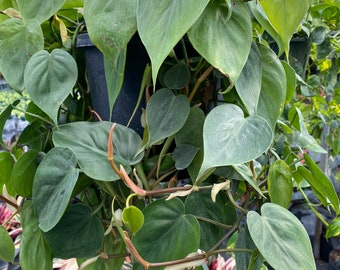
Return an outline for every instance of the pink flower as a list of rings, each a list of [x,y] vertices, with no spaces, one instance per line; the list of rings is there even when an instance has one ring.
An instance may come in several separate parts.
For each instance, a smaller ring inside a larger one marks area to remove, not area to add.
[[[231,257],[225,261],[223,257],[219,254],[217,258],[213,259],[212,264],[211,262],[210,270],[234,270],[236,266],[235,258]]]
[[[4,224],[12,214],[12,211],[8,208],[7,208],[5,204],[0,204],[0,225]],[[9,224],[8,227],[10,226]],[[8,229],[7,226],[6,228]]]

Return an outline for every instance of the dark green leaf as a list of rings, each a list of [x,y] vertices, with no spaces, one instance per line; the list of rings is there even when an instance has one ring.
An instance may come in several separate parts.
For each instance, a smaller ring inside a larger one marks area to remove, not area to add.
[[[309,270],[316,270],[315,262],[309,237],[304,227],[298,219],[288,210],[276,204],[270,203],[265,203],[261,208],[261,215],[254,211],[247,212],[247,223],[250,234],[257,248],[265,259],[274,269],[281,270],[294,270],[298,269]]]
[[[73,150],[78,160],[79,165],[82,171],[89,176],[97,180],[110,181],[120,179],[113,170],[108,160],[107,147],[109,137],[109,133],[112,123],[103,121],[104,122],[76,122],[60,126],[59,129],[55,129],[53,133],[53,141],[56,146],[69,148]],[[130,166],[139,163],[143,157],[143,153],[136,156],[136,154],[142,143],[141,139],[135,131],[122,125],[116,124],[113,134],[114,156],[114,160],[117,166],[122,164],[128,173],[131,171]]]
[[[143,210],[145,221],[143,226],[132,239],[133,242],[137,250],[144,259],[150,262],[160,262],[185,258],[188,255],[193,252],[196,252],[199,247],[200,239],[200,227],[198,222],[195,217],[189,214],[185,214],[185,208],[183,203],[179,198],[175,198],[169,201],[159,200],[154,202]],[[142,267],[139,264],[135,269]]]
[[[199,150],[198,148],[192,145],[183,144],[176,147],[173,154],[173,158],[175,162],[175,166],[177,170],[182,170],[188,167],[191,163]]]
[[[179,62],[168,70],[165,74],[164,77],[164,83],[167,88],[172,89],[181,89],[185,87],[189,82],[190,78],[190,74],[189,70],[187,66],[184,62]]]
[[[0,152],[0,172],[1,170],[0,179],[0,194],[2,194],[3,185],[6,185],[7,190],[12,190],[11,179],[11,175],[12,169],[15,163],[14,157],[8,152]]]
[[[281,63],[285,71],[286,77],[287,86],[286,93],[286,103],[289,103],[292,99],[294,95],[296,86],[296,75],[294,70],[287,62],[283,61],[281,61]]]
[[[96,255],[102,245],[104,237],[104,228],[99,220],[93,213],[89,206],[82,204],[76,204],[68,207],[65,213],[57,225],[51,230],[45,234],[46,239],[50,246],[51,246],[53,257],[61,258],[65,259],[77,257],[78,258],[83,258],[92,257]]]
[[[6,262],[13,262],[15,253],[15,249],[14,244],[12,239],[9,235],[7,230],[2,226],[0,226],[0,237],[1,241],[0,246],[0,259]]]
[[[56,147],[49,151],[39,165],[36,172],[33,184],[32,198],[39,222],[39,227],[45,232],[46,232],[53,228],[58,222],[62,216],[68,204],[71,195],[79,174],[79,169],[76,168],[77,160],[72,150],[66,148]]]

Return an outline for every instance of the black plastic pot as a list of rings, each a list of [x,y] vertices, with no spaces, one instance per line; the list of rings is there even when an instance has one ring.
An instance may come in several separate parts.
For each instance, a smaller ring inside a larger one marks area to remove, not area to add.
[[[77,40],[77,47],[81,49],[84,53],[87,73],[90,90],[91,101],[93,109],[98,113],[103,120],[105,120],[127,125],[132,114],[138,99],[140,89],[140,85],[145,67],[150,61],[146,51],[138,36],[134,36],[129,43],[127,49],[126,67],[124,77],[124,81],[119,95],[113,108],[112,115],[110,119],[110,113],[104,67],[103,58],[103,54],[94,46],[87,33],[78,35]],[[144,133],[141,124],[142,107],[145,107],[144,97],[141,104],[141,105],[131,122],[129,126],[140,134]]]

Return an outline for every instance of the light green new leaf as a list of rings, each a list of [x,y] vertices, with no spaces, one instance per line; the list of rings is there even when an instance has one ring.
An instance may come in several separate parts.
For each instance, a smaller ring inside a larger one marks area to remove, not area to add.
[[[24,205],[21,212],[21,223],[23,228],[23,232],[21,240],[20,249],[20,264],[23,270],[42,269],[52,269],[52,257],[51,250],[45,239],[43,232],[39,228],[38,218],[37,217],[34,210],[32,201],[25,201]]]
[[[39,165],[36,172],[33,184],[32,198],[33,204],[39,220],[39,227],[45,232],[51,230],[58,222],[62,216],[69,202],[70,197],[79,175],[79,169],[76,168],[77,164],[77,160],[72,150],[66,148],[56,147],[49,151]]]
[[[156,78],[160,67],[165,59],[174,47],[189,29],[196,21],[210,0],[188,0],[184,1],[162,0],[155,1],[153,0],[144,0],[138,2],[137,13],[137,28],[142,41],[151,59],[152,67],[152,78],[155,85],[156,83]]]
[[[278,160],[271,164],[269,169],[268,180],[268,185],[269,195],[272,202],[277,204],[283,207],[288,208],[290,204],[293,191],[293,186],[292,175],[290,167],[286,163],[286,162],[282,160]]]
[[[184,95],[176,95],[169,89],[164,88],[157,91],[150,99],[147,105],[146,110],[146,118],[147,126],[149,134],[149,138],[146,146],[147,148],[151,146],[155,143],[161,140],[174,134],[182,128],[185,123],[188,116],[190,112],[190,107],[188,98]]]
[[[144,216],[140,209],[132,205],[133,206],[131,206],[124,208],[122,215],[122,220],[125,226],[130,230],[133,235],[143,226],[144,222]]]
[[[77,65],[73,57],[65,51],[60,49],[55,49],[49,54],[45,49],[34,54],[27,64],[24,76],[25,86],[27,91],[35,104],[39,106],[54,122],[57,126],[59,107],[70,93],[77,79]],[[32,74],[36,74],[33,77]]]
[[[259,50],[256,44],[253,41],[251,48],[247,61],[241,72],[240,76],[236,82],[235,86],[236,90],[247,110],[250,115],[256,115],[258,102],[261,91],[262,75],[261,58]]]
[[[11,183],[11,175],[12,169],[15,163],[14,157],[11,154],[11,153],[4,151],[5,152],[0,152],[0,172],[1,170],[0,179],[0,194],[2,194],[4,184],[5,186],[6,184],[7,191],[13,189]]]
[[[183,203],[179,198],[174,198],[170,200],[159,200],[154,202],[143,210],[145,221],[143,226],[132,239],[133,243],[140,254],[144,259],[150,262],[162,262],[172,260],[182,259],[192,252],[196,252],[199,247],[200,239],[200,227],[196,218],[190,214],[185,214],[185,208]],[[143,269],[140,264],[136,265],[136,269]]]
[[[188,33],[190,41],[196,50],[213,66],[227,76],[234,84],[241,72],[243,67],[246,63],[252,42],[252,28],[250,15],[243,1],[238,0],[233,2],[232,11],[230,11],[228,5],[225,0],[219,0],[217,1],[211,1],[198,20],[192,27]],[[227,19],[230,14],[231,12],[231,17]],[[195,7],[197,5],[195,1]]]
[[[53,141],[55,146],[68,148],[73,150],[77,158],[81,170],[90,177],[97,180],[107,181],[111,181],[119,179],[113,170],[108,160],[108,147],[109,131],[113,124],[114,123],[103,121],[101,122],[76,122],[63,125],[53,131]],[[141,145],[142,141],[138,134],[133,130],[119,124],[116,124],[113,134],[114,156],[114,160],[117,166],[123,165],[128,174],[131,170],[130,166],[139,163],[143,157],[143,153],[136,156],[137,152]]]
[[[288,57],[290,39],[297,29],[302,20],[306,14],[311,4],[311,0],[299,0],[297,5],[296,0],[261,0],[259,2],[268,18],[271,24],[280,37],[282,41],[283,45],[283,49]]]
[[[266,120],[258,116],[250,116],[244,119],[244,113],[238,106],[231,104],[226,104],[215,107],[209,114],[206,119],[203,132],[204,146],[204,160],[199,175],[203,175],[205,171],[213,167],[233,165],[247,162],[258,157],[268,149],[272,141],[272,131]]]
[[[51,1],[41,0],[32,0],[28,1],[24,0],[18,0],[17,3],[18,1],[19,10],[24,21],[28,20],[33,19],[37,20],[40,24],[48,19],[62,7],[66,0],[55,0]]]
[[[274,131],[276,123],[280,116],[283,110],[286,98],[287,83],[286,80],[286,74],[281,62],[273,51],[267,47],[261,44],[257,44],[261,55],[262,77],[261,91],[257,109],[257,115],[261,116],[268,121],[270,126]]]
[[[45,233],[45,237],[52,250],[53,257],[66,259],[73,258],[83,258],[96,256],[98,251],[102,245],[104,236],[104,229],[99,219],[93,213],[89,206],[82,204],[75,204],[68,207],[64,215],[55,227],[51,230]]]
[[[294,270],[298,269],[305,270],[312,270],[316,269],[314,258],[309,237],[304,227],[298,219],[288,210],[276,204],[270,203],[265,203],[261,208],[261,215],[254,211],[247,212],[247,225],[251,236],[257,248],[268,263],[276,270]]]
[[[40,26],[38,22],[34,20],[27,21],[24,25],[22,20],[12,18],[0,23],[0,49],[1,53],[0,62],[0,71],[6,80],[13,89],[21,93],[24,89],[24,71],[27,63],[31,56],[36,52],[43,49],[44,43],[43,34]]]
[[[0,226],[0,237],[1,241],[0,246],[0,259],[6,262],[13,262],[15,253],[15,249],[14,244],[12,239],[9,235],[7,230],[2,226]]]
[[[340,217],[336,217],[335,219],[331,221],[326,229],[326,239],[329,239],[331,237],[335,237],[339,235],[340,235]]]

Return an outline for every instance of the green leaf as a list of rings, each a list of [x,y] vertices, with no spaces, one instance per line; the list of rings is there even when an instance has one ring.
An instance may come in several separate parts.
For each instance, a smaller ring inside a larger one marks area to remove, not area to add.
[[[1,241],[0,248],[0,259],[6,262],[13,262],[15,254],[15,247],[12,239],[9,235],[7,230],[2,226],[0,226],[0,237]]]
[[[70,197],[79,175],[79,169],[76,168],[77,160],[74,153],[70,149],[58,147],[56,147],[49,151],[39,165],[36,172],[33,184],[32,198],[39,222],[39,227],[45,232],[49,231],[56,225],[62,216],[69,202]]]
[[[286,103],[289,103],[292,99],[294,95],[296,86],[296,75],[294,70],[287,62],[283,61],[281,61],[281,63],[285,71],[286,77],[287,86],[286,93]]]
[[[252,42],[252,28],[250,15],[244,3],[241,0],[233,1],[232,11],[230,11],[226,2],[222,0],[210,1],[209,4],[195,24],[192,27],[188,33],[190,41],[196,50],[213,66],[219,70],[223,74],[227,75],[234,85],[241,72],[247,60],[250,50]],[[197,6],[196,1],[193,5]],[[230,14],[231,12],[231,17],[227,19]],[[188,10],[193,10],[189,8]]]
[[[283,49],[286,53],[287,57],[289,53],[289,47],[290,39],[297,29],[302,20],[306,14],[311,4],[311,0],[300,0],[298,6],[295,0],[264,0],[259,2],[268,18],[272,26],[278,34],[282,41]]]
[[[122,222],[123,220],[125,226],[130,230],[133,235],[143,226],[144,222],[144,216],[140,209],[134,206],[130,206],[125,208],[124,209],[122,215]]]
[[[209,219],[219,223],[224,224],[230,223],[228,218],[236,216],[235,208],[230,206],[225,196],[222,196],[222,194],[218,194],[216,198],[216,202],[213,202],[210,195],[210,190],[205,190],[207,191],[203,191],[192,193],[186,198],[185,203],[185,213],[194,215],[199,219],[201,240],[200,243],[200,249],[205,250],[210,250],[217,241],[223,237],[224,233],[224,229],[206,221],[201,219],[204,218]]]
[[[326,229],[326,239],[328,239],[332,237],[336,237],[336,236],[340,235],[340,217],[336,217],[335,219],[331,221]]]
[[[240,76],[236,82],[235,86],[236,90],[247,110],[250,115],[257,115],[257,107],[261,90],[262,77],[261,58],[259,50],[256,44],[253,41],[251,48],[247,61],[241,72]]]
[[[190,112],[190,108],[189,101],[187,97],[183,95],[176,95],[169,89],[164,88],[157,91],[153,94],[148,103],[146,109],[146,119],[149,135],[148,141],[146,147],[148,148],[157,142],[176,133],[183,127]]]
[[[249,164],[237,164],[232,166],[232,168],[246,181],[262,196],[264,195],[254,179],[253,174],[249,166]]]
[[[290,167],[282,160],[278,160],[271,164],[269,169],[268,180],[268,189],[270,198],[272,203],[275,203],[283,207],[288,208],[290,204],[293,192],[293,188],[292,175]]]
[[[143,226],[132,239],[133,242],[137,250],[144,259],[150,262],[160,262],[172,260],[181,259],[185,257],[192,252],[196,252],[199,247],[200,239],[200,227],[198,222],[195,217],[189,214],[185,214],[185,208],[183,203],[179,198],[175,198],[169,201],[163,200],[155,201],[143,210],[145,221]],[[141,268],[140,264],[137,268]]]
[[[174,47],[189,29],[196,21],[210,0],[189,0],[183,1],[161,0],[157,1],[149,0],[138,1],[137,12],[137,28],[142,41],[151,59],[152,67],[152,78],[155,85],[159,69],[165,59]]]
[[[203,134],[204,144],[204,160],[199,174],[201,175],[209,169],[214,167],[232,165],[244,163],[254,159],[258,157],[269,148],[272,141],[272,131],[267,122],[262,117],[256,116],[250,116],[244,119],[244,113],[238,106],[231,104],[224,104],[216,107],[209,113],[205,121]]]
[[[26,200],[22,209],[21,214],[21,223],[23,228],[23,232],[21,240],[20,249],[20,264],[23,270],[40,269],[52,269],[52,257],[51,250],[44,237],[43,232],[39,229],[39,225],[38,220],[33,207],[32,201],[28,201]]]
[[[173,154],[173,158],[175,162],[175,166],[177,170],[182,170],[188,167],[191,163],[199,150],[198,148],[192,145],[183,144],[176,147]]]
[[[17,194],[23,197],[28,198],[32,196],[32,190],[33,182],[36,170],[39,164],[39,160],[42,158],[39,155],[39,151],[35,150],[30,150],[22,155],[17,161],[12,170],[11,177],[12,185]]]
[[[13,106],[15,106],[19,104],[20,100],[15,100],[12,104],[8,105],[5,110],[2,111],[0,115],[0,133],[3,134],[4,127],[8,118],[11,116],[13,108]],[[5,148],[7,148],[8,147],[3,140],[3,138],[1,135],[0,141],[0,145],[1,145]]]
[[[73,57],[65,51],[60,49],[55,49],[49,54],[45,49],[34,54],[27,64],[24,77],[26,89],[33,101],[37,105],[57,124],[59,107],[71,92],[77,79],[77,65]]]
[[[187,66],[184,62],[180,62],[173,66],[165,73],[164,78],[164,83],[167,88],[172,89],[181,89],[185,87],[189,82],[190,78],[190,72]]]
[[[250,234],[257,248],[265,259],[274,269],[281,270],[294,270],[299,269],[312,270],[316,268],[310,241],[309,237],[305,229],[299,220],[288,210],[276,204],[270,203],[265,203],[261,208],[261,215],[254,211],[249,211],[247,215],[247,223]]]
[[[66,0],[55,0],[51,1],[39,0],[32,0],[28,1],[22,0],[18,0],[18,2],[19,10],[24,21],[29,21],[27,20],[33,19],[37,20],[40,24],[48,19],[61,8]]]
[[[104,122],[76,122],[63,125],[53,131],[53,141],[56,146],[69,148],[73,150],[78,160],[79,165],[82,171],[89,176],[97,180],[110,181],[120,179],[113,170],[108,160],[108,151],[107,146],[109,137],[109,133],[112,123],[103,121]],[[139,163],[143,157],[143,153],[136,155],[142,143],[142,141],[138,134],[133,130],[122,125],[116,124],[113,134],[114,156],[114,160],[117,166],[123,165],[128,174],[131,170],[130,166]]]
[[[25,23],[18,19],[12,18],[5,21],[0,24],[0,51],[2,56],[0,59],[0,70],[6,80],[13,89],[20,92],[24,90],[24,71],[27,63],[31,56],[36,52],[43,49],[44,43],[42,31],[38,22],[34,20],[31,20]]]
[[[267,47],[261,44],[257,44],[261,55],[262,75],[262,84],[260,98],[258,103],[257,114],[267,120],[273,131],[277,121],[281,115],[283,110],[286,98],[287,83],[286,78],[286,74],[281,62],[273,51]]]
[[[325,207],[329,207],[329,203],[338,215],[340,212],[339,199],[332,183],[330,180],[322,171],[309,155],[304,154],[304,159],[310,171],[305,171],[299,170],[301,166],[297,169],[304,177],[312,187],[318,197]]]
[[[53,257],[67,259],[76,257],[77,258],[84,258],[96,256],[103,242],[104,236],[104,229],[100,221],[93,213],[89,206],[82,204],[75,204],[68,207],[65,213],[56,226],[45,234],[46,239],[52,250]]]
[[[10,190],[12,190],[11,179],[11,175],[12,169],[15,163],[15,161],[12,155],[8,152],[0,152],[0,172],[1,170],[0,179],[0,194],[2,194],[3,186],[4,185],[6,185],[7,191]]]
[[[190,110],[190,113],[184,125],[179,132],[176,133],[175,138],[176,145],[179,146],[183,144],[191,145],[199,149],[194,158],[194,159],[187,169],[191,179],[194,181],[197,176],[203,160],[203,128],[205,116],[202,110],[196,107],[192,107]]]

